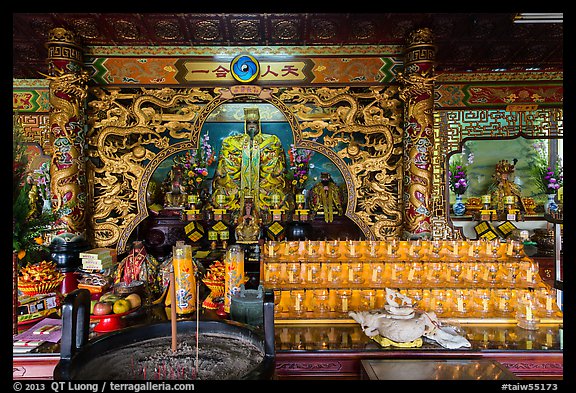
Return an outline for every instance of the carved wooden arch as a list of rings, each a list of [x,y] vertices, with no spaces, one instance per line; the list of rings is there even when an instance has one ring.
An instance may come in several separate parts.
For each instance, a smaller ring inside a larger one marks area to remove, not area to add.
[[[284,115],[291,127],[296,146],[316,151],[326,156],[340,171],[345,179],[348,192],[346,216],[358,225],[368,239],[399,235],[402,226],[401,181],[402,109],[397,96],[397,88],[384,86],[354,91],[348,88],[337,89],[323,88],[279,88],[263,89],[252,85],[252,92],[234,93],[234,89],[147,89],[131,94],[113,89],[109,91],[99,88],[95,90],[96,99],[89,102],[91,128],[88,133],[89,152],[93,162],[88,171],[94,199],[93,242],[99,246],[116,246],[120,253],[125,252],[132,232],[148,215],[146,204],[146,190],[153,172],[163,160],[178,151],[197,147],[202,126],[212,111],[220,105],[233,99],[257,99],[275,106]],[[321,116],[310,116],[311,108],[320,108]],[[177,141],[169,144],[169,136]],[[125,208],[117,209],[118,203]]]

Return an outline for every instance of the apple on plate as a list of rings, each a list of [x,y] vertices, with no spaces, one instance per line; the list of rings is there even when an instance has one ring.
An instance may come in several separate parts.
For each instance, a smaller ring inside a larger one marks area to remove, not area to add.
[[[93,315],[104,315],[111,314],[113,310],[113,306],[110,302],[100,301],[99,301],[94,304],[93,311]]]

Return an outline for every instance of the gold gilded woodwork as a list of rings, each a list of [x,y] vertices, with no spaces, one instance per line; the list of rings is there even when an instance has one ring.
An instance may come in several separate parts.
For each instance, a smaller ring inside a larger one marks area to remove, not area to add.
[[[276,106],[285,116],[292,129],[296,147],[310,149],[326,155],[340,170],[346,182],[348,197],[346,215],[357,224],[368,238],[383,238],[400,234],[402,222],[401,183],[402,175],[402,106],[398,98],[398,88],[393,86],[357,90],[321,88],[275,88],[258,90],[253,94],[236,94],[230,89],[223,88],[169,89],[143,89],[93,88],[89,107],[88,154],[92,162],[88,167],[94,210],[90,224],[94,235],[93,241],[99,246],[116,246],[120,252],[125,251],[130,234],[147,215],[146,200],[146,189],[154,171],[163,160],[177,152],[197,147],[203,124],[215,108],[230,100],[240,101],[261,100]]]

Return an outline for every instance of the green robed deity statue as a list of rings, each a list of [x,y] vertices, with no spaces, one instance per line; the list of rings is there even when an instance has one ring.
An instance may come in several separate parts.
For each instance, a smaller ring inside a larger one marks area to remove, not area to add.
[[[223,140],[214,177],[212,188],[212,205],[218,206],[219,194],[227,197],[223,207],[229,210],[233,215],[242,211],[244,196],[252,196],[254,209],[265,223],[270,220],[270,208],[293,209],[290,184],[286,179],[287,170],[286,157],[281,141],[276,135],[266,134],[261,132],[259,108],[245,108],[245,130],[243,134],[228,136]]]

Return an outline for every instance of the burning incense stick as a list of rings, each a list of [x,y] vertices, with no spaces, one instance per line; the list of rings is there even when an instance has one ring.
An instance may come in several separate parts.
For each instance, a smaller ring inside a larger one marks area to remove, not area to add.
[[[176,298],[175,279],[174,268],[170,271],[171,305],[171,323],[172,345],[172,352],[176,352],[177,348],[177,327],[176,304]]]

